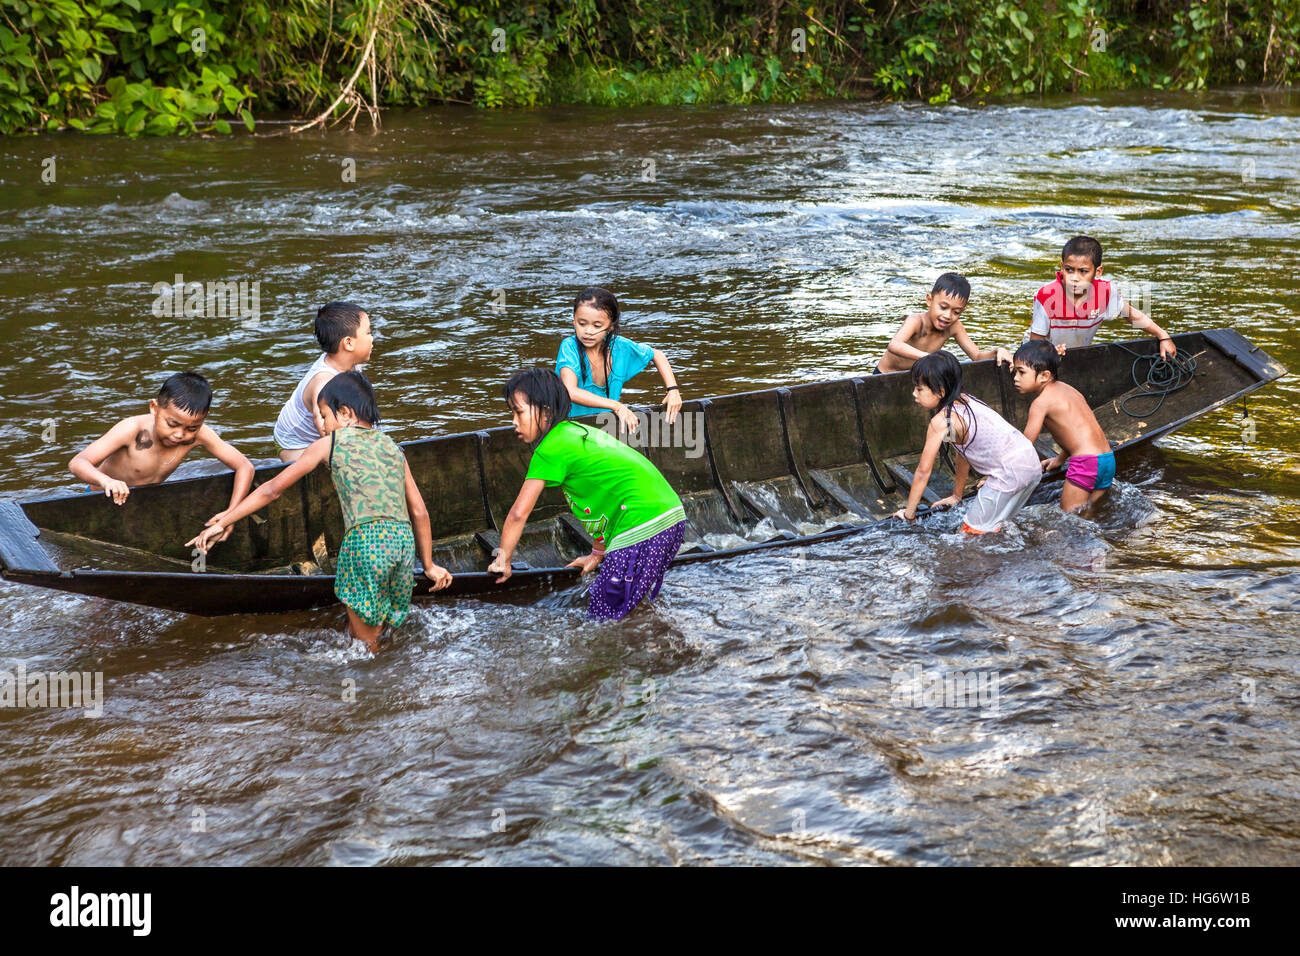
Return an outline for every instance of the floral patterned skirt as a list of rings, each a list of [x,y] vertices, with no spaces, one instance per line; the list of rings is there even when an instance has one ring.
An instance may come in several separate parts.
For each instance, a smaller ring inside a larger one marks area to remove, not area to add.
[[[643,599],[653,600],[659,593],[665,573],[684,541],[686,522],[682,521],[645,541],[609,552],[602,561],[596,579],[589,588],[588,614],[590,618],[617,620],[627,615]]]
[[[409,614],[414,582],[415,547],[412,526],[407,522],[385,519],[376,519],[354,526],[345,535],[336,562],[335,595],[368,625],[375,626],[386,622],[399,627]]]

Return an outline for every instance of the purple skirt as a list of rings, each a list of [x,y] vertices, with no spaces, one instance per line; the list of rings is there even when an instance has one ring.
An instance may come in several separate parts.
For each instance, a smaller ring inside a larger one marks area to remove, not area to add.
[[[589,618],[616,620],[625,616],[644,598],[654,599],[660,591],[665,573],[683,543],[687,524],[683,521],[650,538],[636,544],[609,552],[602,561],[596,580],[590,585],[588,613]]]

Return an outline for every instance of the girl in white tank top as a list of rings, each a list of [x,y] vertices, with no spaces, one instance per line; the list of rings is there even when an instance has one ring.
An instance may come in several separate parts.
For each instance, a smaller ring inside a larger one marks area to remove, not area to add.
[[[940,350],[917,361],[912,368],[913,394],[918,405],[934,413],[928,428],[925,447],[913,478],[907,505],[894,516],[913,521],[943,442],[950,442],[959,453],[952,495],[934,504],[933,508],[960,506],[971,467],[988,477],[965,515],[963,530],[977,534],[1000,530],[1002,524],[1024,505],[1041,480],[1042,470],[1037,451],[1027,438],[982,401],[962,394],[961,366],[951,354]]]

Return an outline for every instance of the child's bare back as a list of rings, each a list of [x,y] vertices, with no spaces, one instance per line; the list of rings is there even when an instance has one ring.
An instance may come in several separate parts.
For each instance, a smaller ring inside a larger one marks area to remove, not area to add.
[[[1031,340],[1020,347],[1014,355],[1013,380],[1018,393],[1033,396],[1024,433],[1030,442],[1036,442],[1043,428],[1047,429],[1063,450],[1059,455],[1041,462],[1046,471],[1068,463],[1066,481],[1062,488],[1061,507],[1067,511],[1075,511],[1098,500],[1112,484],[1115,472],[1115,458],[1105,434],[1083,395],[1075,388],[1058,380],[1060,356],[1056,348],[1047,340]]]
[[[1042,426],[1048,430],[1067,457],[1104,454],[1111,451],[1110,444],[1082,393],[1064,382],[1053,381],[1042,389],[1031,405],[1029,416],[1030,422],[1035,422],[1039,410],[1042,414]]]

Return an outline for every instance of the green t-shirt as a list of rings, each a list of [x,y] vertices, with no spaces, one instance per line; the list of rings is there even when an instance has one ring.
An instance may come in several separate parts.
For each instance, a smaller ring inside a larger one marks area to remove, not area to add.
[[[646,457],[600,429],[566,420],[555,425],[533,452],[526,478],[544,480],[547,486],[559,485],[575,514],[599,547],[612,550],[640,543],[686,519],[681,500],[663,476]]]

